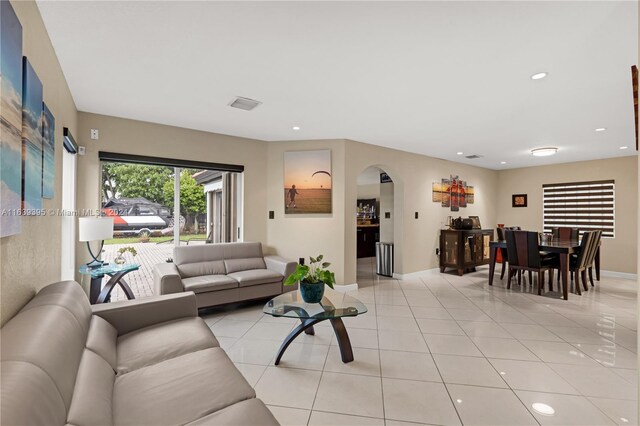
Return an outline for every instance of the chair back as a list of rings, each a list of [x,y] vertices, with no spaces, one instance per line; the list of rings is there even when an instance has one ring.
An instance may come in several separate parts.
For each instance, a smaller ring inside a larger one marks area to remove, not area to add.
[[[578,255],[576,264],[576,268],[581,269],[587,267],[593,263],[595,255],[595,250],[593,250],[595,240],[597,236],[598,231],[585,231],[582,236],[582,239],[580,245],[580,251]]]
[[[579,237],[579,229],[570,227],[557,227],[552,229],[553,239],[561,241],[577,241]]]
[[[497,233],[497,237],[498,241],[503,241],[505,240],[504,229],[505,228],[497,227],[496,229]]]
[[[516,266],[532,268],[541,268],[541,261],[538,240],[538,233],[529,231],[512,231],[508,230],[505,232],[506,236],[508,261],[510,266]]]

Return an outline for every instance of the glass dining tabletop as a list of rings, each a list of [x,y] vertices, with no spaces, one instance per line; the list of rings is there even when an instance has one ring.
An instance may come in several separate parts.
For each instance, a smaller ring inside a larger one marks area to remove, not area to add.
[[[266,303],[263,309],[264,313],[277,317],[286,317],[304,319],[328,319],[360,315],[368,311],[367,307],[360,301],[353,297],[341,292],[326,288],[323,298],[320,303],[308,303],[304,302],[299,291],[291,291],[278,296]]]

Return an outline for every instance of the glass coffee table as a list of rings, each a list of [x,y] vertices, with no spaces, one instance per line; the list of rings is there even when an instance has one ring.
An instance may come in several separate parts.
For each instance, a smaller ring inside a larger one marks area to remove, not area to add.
[[[329,320],[335,333],[343,362],[347,363],[354,360],[352,348],[342,317],[354,317],[367,312],[367,307],[360,301],[344,293],[326,288],[323,299],[320,303],[307,303],[303,301],[299,291],[291,291],[275,297],[265,304],[262,312],[277,317],[298,318],[301,322],[286,338],[279,349],[274,365],[278,365],[284,353],[292,341],[303,332],[309,335],[315,335],[313,326],[322,321]]]

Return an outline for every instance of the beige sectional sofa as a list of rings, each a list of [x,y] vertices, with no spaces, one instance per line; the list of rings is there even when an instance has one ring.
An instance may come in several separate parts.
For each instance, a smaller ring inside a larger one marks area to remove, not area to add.
[[[153,270],[154,284],[154,294],[167,294],[192,291],[196,294],[197,304],[199,308],[235,302],[269,297],[296,289],[292,286],[286,287],[282,284],[284,278],[294,272],[297,263],[275,256],[264,256],[260,242],[239,242],[237,243],[207,244],[174,247],[173,262],[156,265]]]
[[[1,329],[1,399],[0,424],[5,425],[242,425],[277,425],[277,422],[221,348],[208,326],[197,314],[195,295],[191,292],[145,299],[92,306],[78,283],[68,281],[52,284],[42,289],[24,308]]]

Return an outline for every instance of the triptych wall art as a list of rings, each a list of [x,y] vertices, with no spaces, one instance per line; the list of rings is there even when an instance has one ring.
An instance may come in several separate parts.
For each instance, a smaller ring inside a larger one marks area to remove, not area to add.
[[[53,115],[43,102],[43,85],[26,57],[22,57],[22,27],[9,1],[0,1],[0,24],[0,122],[1,126],[0,149],[0,237],[18,234],[21,230],[21,215],[36,214],[33,210],[42,209],[42,198],[54,198],[55,166],[55,120]]]
[[[460,180],[458,176],[450,175],[450,178],[444,178],[439,182],[433,182],[432,187],[432,201],[435,202],[441,203],[442,207],[449,208],[453,211],[459,211],[459,208],[463,207],[467,207],[468,204],[473,204],[475,200],[474,187],[467,185],[467,182]]]

